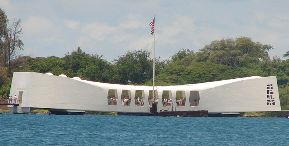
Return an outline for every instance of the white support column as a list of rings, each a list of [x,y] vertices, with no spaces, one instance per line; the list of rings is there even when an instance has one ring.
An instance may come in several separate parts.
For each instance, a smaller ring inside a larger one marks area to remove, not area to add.
[[[122,90],[121,89],[117,89],[117,109],[121,111],[120,109],[123,109],[123,104],[121,100],[121,96]]]
[[[170,92],[169,97],[170,95],[170,99],[172,99],[172,106],[170,110],[176,111],[177,107],[176,100],[176,94],[174,94],[175,96],[172,95],[172,92]]]
[[[186,99],[185,103],[185,107],[188,109],[191,109],[189,100],[190,96],[190,90],[186,90],[185,93]]]
[[[162,106],[162,95],[163,91],[161,90],[157,90],[157,97],[158,101],[157,108],[158,113],[162,108],[163,104]]]
[[[132,108],[136,107],[135,102],[135,92],[137,91],[133,90],[130,90],[130,96],[131,100],[130,107],[134,107]]]
[[[144,90],[144,106],[149,108],[148,95],[149,97],[149,90]]]
[[[177,91],[173,90],[171,91],[170,92],[170,97],[172,100],[172,105],[173,111],[176,111],[177,110],[176,99],[176,92]],[[170,110],[172,110],[171,108]]]

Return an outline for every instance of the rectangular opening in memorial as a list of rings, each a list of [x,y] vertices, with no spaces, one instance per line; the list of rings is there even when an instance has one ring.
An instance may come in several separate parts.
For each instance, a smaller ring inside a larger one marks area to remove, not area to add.
[[[162,94],[162,102],[163,106],[171,106],[172,104],[172,102],[171,91],[167,90],[164,90]]]
[[[122,104],[122,105],[126,106],[130,106],[131,98],[131,94],[129,90],[122,90],[121,98]]]
[[[108,105],[117,105],[117,101],[118,97],[117,94],[117,90],[115,89],[109,89],[108,92],[107,101],[108,99]]]
[[[144,91],[142,90],[136,90],[135,95],[135,105],[140,106],[144,106]]]
[[[199,104],[200,98],[199,91],[190,91],[190,97],[189,98],[190,106],[198,106]]]
[[[186,98],[185,91],[176,91],[176,102],[177,106],[185,106]]]

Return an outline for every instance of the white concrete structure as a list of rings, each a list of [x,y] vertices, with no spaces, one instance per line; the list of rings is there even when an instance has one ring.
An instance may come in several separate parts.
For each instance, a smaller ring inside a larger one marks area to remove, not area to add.
[[[144,113],[150,113],[150,108],[148,100],[152,86],[139,86],[112,84],[82,80],[78,77],[70,78],[63,75],[59,76],[55,76],[50,73],[45,74],[30,72],[15,72],[13,76],[12,85],[10,93],[11,96],[16,95],[20,101],[20,107],[28,113],[30,108],[64,109],[69,110],[100,111],[106,112],[113,111],[117,112]],[[191,84],[172,86],[157,86],[158,110],[179,111],[205,110],[216,113],[237,112],[264,111],[281,111],[280,105],[278,89],[276,77],[264,77],[255,76],[250,77],[195,84]]]

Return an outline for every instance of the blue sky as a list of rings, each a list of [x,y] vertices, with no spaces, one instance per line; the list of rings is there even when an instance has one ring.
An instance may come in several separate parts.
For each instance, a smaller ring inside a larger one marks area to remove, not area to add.
[[[226,38],[234,38],[242,36],[250,37],[255,41],[265,44],[271,44],[274,48],[270,53],[271,56],[277,56],[281,57],[289,48],[289,0],[27,0],[23,1],[17,0],[0,0],[0,6],[7,14],[10,20],[21,19],[23,30],[22,38],[24,42],[24,51],[21,52],[22,55],[39,56],[64,56],[67,52],[71,52],[79,46],[87,53],[103,55],[105,59],[112,60],[130,50],[137,50],[141,49],[151,51],[152,45],[152,38],[149,32],[149,23],[154,15],[156,18],[156,55],[164,59],[168,58],[182,48],[190,49],[197,51],[214,40]]]

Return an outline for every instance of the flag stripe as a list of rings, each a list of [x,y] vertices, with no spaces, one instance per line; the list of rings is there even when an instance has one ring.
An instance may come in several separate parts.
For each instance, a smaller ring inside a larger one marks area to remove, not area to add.
[[[152,21],[151,21],[149,25],[150,25],[151,31],[151,35],[153,35],[155,30],[155,16]]]

